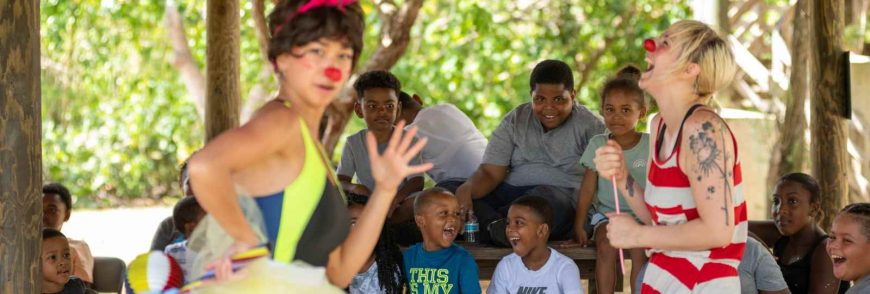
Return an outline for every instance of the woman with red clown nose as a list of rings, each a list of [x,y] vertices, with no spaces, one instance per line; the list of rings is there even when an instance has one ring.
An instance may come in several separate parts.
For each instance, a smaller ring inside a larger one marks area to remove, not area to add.
[[[286,263],[301,261],[319,267],[325,267],[328,280],[337,287],[346,288],[352,278],[369,258],[379,236],[368,232],[380,232],[390,205],[401,180],[407,176],[428,170],[432,165],[409,166],[410,159],[419,152],[425,143],[423,139],[412,145],[413,129],[404,134],[396,131],[383,154],[372,153],[369,157],[376,188],[352,232],[344,198],[318,137],[318,128],[325,110],[341,90],[356,64],[363,46],[364,15],[356,0],[314,0],[310,1],[282,1],[269,16],[271,34],[268,51],[279,81],[279,90],[275,98],[264,105],[241,127],[225,132],[210,142],[191,159],[189,165],[192,188],[209,217],[232,238],[232,246],[211,266],[220,281],[233,275],[230,257],[267,241],[274,261]],[[251,200],[245,196],[252,198],[262,216],[263,229],[255,228],[247,219],[239,203]],[[368,137],[369,150],[376,150],[374,138]]]
[[[646,179],[633,179],[628,172],[621,148],[614,140],[598,149],[594,160],[600,176],[613,179],[644,225],[639,224],[628,214],[610,214],[607,237],[615,248],[648,248],[649,261],[642,273],[641,293],[740,293],[740,283],[737,268],[742,258],[747,236],[746,208],[741,187],[741,173],[736,140],[725,121],[707,105],[716,91],[730,84],[736,72],[736,64],[727,42],[705,24],[695,21],[680,21],[671,25],[660,38],[644,41],[649,66],[639,81],[640,88],[654,97],[661,111],[651,122],[650,162]]]

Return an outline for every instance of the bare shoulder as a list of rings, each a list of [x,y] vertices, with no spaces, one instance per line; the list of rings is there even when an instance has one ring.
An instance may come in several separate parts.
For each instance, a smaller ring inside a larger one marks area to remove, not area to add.
[[[299,135],[300,117],[297,112],[278,103],[273,102],[269,102],[254,113],[248,122],[241,126],[241,129],[247,129],[252,132],[265,132],[274,135]]]
[[[682,153],[689,164],[695,162],[703,164],[711,164],[716,163],[723,166],[733,165],[734,157],[734,147],[731,141],[731,132],[723,119],[717,114],[711,111],[703,110],[697,111],[687,118],[683,128],[681,145],[686,152]]]
[[[276,103],[267,103],[251,117],[249,121],[237,128],[226,131],[212,140],[199,152],[191,160],[191,168],[204,164],[210,165],[219,164],[224,165],[231,170],[241,170],[276,156],[286,157],[287,151],[302,148],[301,140],[291,140],[300,136],[299,125],[299,117],[294,111]]]
[[[826,250],[827,245],[830,240],[829,238],[825,238],[825,240],[821,241],[813,250],[811,259],[812,267],[815,268],[817,267],[829,270],[832,268],[832,262]]]
[[[710,109],[705,107],[702,107],[690,115],[686,120],[684,127],[684,136],[688,135],[689,136],[693,135],[699,132],[720,133],[723,135],[730,135],[730,131],[725,121],[716,113]]]
[[[261,140],[274,143],[280,145],[279,149],[283,149],[297,147],[302,148],[302,140],[299,140],[301,133],[301,128],[305,126],[298,111],[275,102],[269,102],[254,114],[248,122],[243,125],[240,129],[256,134]]]

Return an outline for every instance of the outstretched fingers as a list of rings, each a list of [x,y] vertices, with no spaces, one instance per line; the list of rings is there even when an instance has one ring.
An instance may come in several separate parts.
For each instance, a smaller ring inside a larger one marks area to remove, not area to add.
[[[407,175],[418,174],[424,173],[425,172],[429,170],[434,166],[431,162],[427,162],[419,165],[409,166],[407,172],[408,170]]]
[[[404,131],[403,131],[405,124],[404,120],[401,120],[395,127],[393,132],[392,133],[386,149],[384,153],[386,153],[390,151],[391,150],[395,150],[398,144],[400,143],[403,136]]]
[[[401,142],[398,147],[397,151],[399,154],[403,154],[411,145],[414,142],[415,136],[417,132],[417,128],[415,127],[411,127],[403,136]]]
[[[415,144],[408,149],[408,146],[402,146],[405,148],[398,150],[399,157],[406,162],[410,162],[413,157],[417,156],[424,147],[428,141],[427,137],[422,139],[418,140]]]

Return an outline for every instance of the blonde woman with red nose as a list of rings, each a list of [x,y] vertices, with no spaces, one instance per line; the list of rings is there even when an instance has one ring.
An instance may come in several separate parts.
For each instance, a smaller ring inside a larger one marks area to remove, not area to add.
[[[728,43],[709,27],[697,21],[680,21],[671,25],[658,39],[645,41],[648,67],[637,84],[654,98],[660,110],[650,125],[649,168],[645,179],[634,179],[627,170],[623,149],[613,139],[596,151],[595,164],[600,176],[614,181],[630,206],[644,224],[639,224],[628,214],[608,213],[607,237],[615,248],[648,248],[649,261],[642,273],[641,293],[740,293],[740,284],[737,268],[742,258],[747,236],[745,203],[743,198],[741,172],[736,138],[724,120],[712,109],[706,105],[717,91],[731,83],[737,68]]]

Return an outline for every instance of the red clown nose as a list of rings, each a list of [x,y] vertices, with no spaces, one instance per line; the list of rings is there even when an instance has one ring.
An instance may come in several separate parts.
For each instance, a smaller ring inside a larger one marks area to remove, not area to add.
[[[652,39],[645,39],[643,43],[644,49],[649,52],[654,52],[656,49],[656,42]]]
[[[324,70],[324,73],[326,77],[334,82],[337,82],[341,80],[342,76],[342,72],[338,69],[334,67],[329,67]]]

